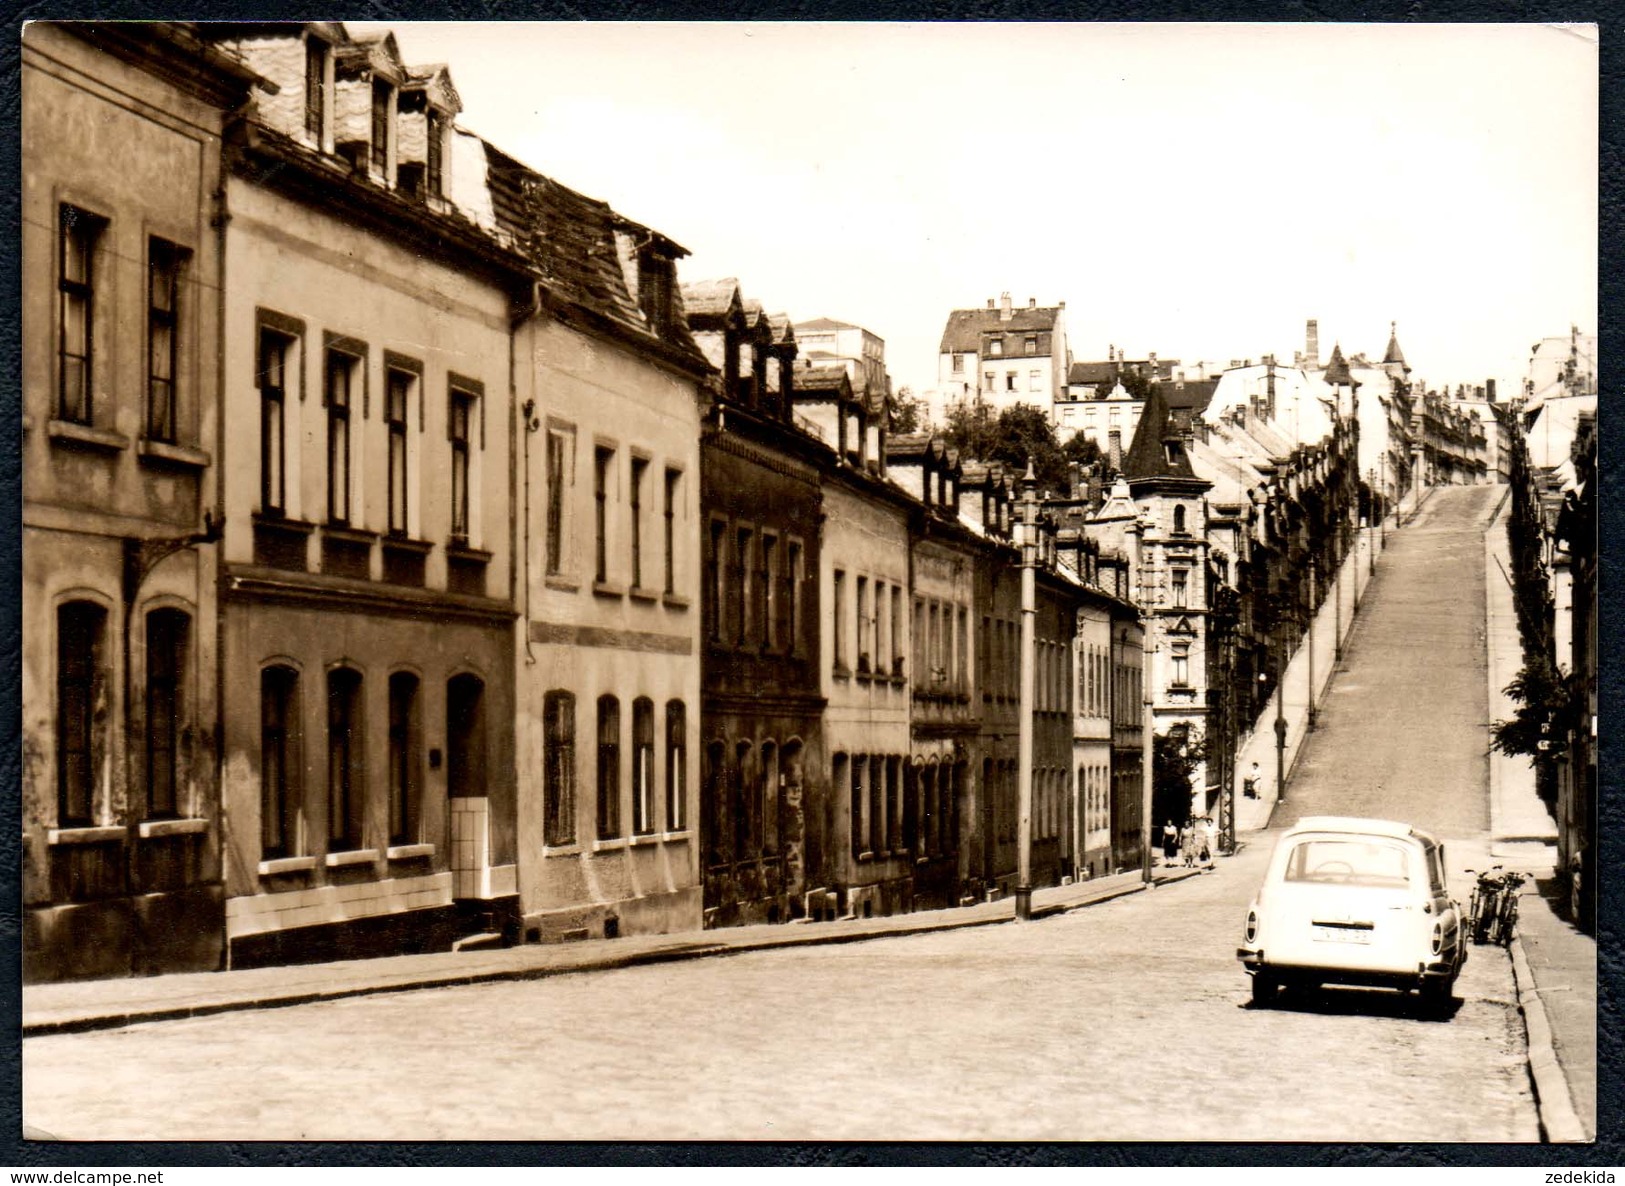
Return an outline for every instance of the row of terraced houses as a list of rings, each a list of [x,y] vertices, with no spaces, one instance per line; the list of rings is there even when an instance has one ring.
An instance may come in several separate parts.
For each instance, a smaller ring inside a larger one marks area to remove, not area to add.
[[[735,280],[679,284],[681,245],[540,174],[458,125],[460,99],[446,66],[403,63],[392,36],[355,37],[342,24],[31,24],[22,55],[22,865],[25,977],[39,980],[197,969],[904,911],[1008,893],[1016,877],[1020,476],[961,459],[935,439],[887,433],[884,370],[868,347],[801,358],[797,322],[769,313]],[[1072,531],[1047,529],[1038,547],[1033,866],[1038,885],[1139,860],[1142,636],[1127,566]],[[801,322],[810,340],[852,327]]]

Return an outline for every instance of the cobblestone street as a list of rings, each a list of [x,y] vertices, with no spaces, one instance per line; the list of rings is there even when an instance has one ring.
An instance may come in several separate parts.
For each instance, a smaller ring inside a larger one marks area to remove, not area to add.
[[[1501,948],[1475,948],[1457,987],[1457,1010],[1449,1021],[1430,1020],[1410,995],[1336,988],[1255,1011],[1233,953],[1245,906],[1261,874],[1274,836],[1260,833],[1213,874],[1043,921],[566,976],[540,981],[399,994],[74,1035],[33,1038],[24,1043],[25,1121],[60,1137],[148,1139],[751,1139],[1535,1141],[1539,1136],[1510,964]],[[1483,690],[1472,559],[1492,491],[1439,491],[1386,557],[1277,827],[1299,812],[1352,811],[1414,820],[1446,838],[1460,897],[1467,888],[1460,870],[1483,856],[1484,801]]]

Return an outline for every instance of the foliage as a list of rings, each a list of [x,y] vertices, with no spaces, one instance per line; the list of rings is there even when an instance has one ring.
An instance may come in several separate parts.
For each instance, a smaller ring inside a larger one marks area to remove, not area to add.
[[[1097,443],[1080,432],[1076,432],[1060,447],[1067,461],[1082,466],[1101,464],[1105,461],[1105,455]]]
[[[1565,746],[1568,732],[1582,727],[1587,710],[1585,696],[1579,682],[1542,658],[1523,667],[1504,691],[1518,706],[1511,720],[1497,721],[1492,726],[1492,745],[1495,750],[1506,755],[1536,758],[1551,757]]]
[[[913,398],[911,389],[905,385],[893,391],[888,391],[886,399],[887,430],[890,434],[907,435],[922,431],[925,426],[925,408],[923,400]]]
[[[1184,734],[1177,729],[1154,736],[1153,763],[1153,825],[1159,835],[1162,822],[1172,820],[1181,827],[1190,815],[1193,792],[1192,776],[1206,757],[1206,736]]]
[[[1030,457],[1040,490],[1060,491],[1068,487],[1068,455],[1063,451],[1047,415],[1039,408],[1026,404],[1014,404],[995,416],[987,405],[980,403],[960,403],[949,409],[944,439],[961,452],[961,457],[1003,462],[1019,475],[1024,474]]]

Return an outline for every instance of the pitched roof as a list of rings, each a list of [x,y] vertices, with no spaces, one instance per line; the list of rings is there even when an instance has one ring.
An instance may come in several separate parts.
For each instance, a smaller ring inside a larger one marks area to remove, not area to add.
[[[1354,381],[1347,363],[1340,349],[1340,343],[1336,343],[1322,377],[1323,382],[1332,386],[1346,386],[1353,385]]]
[[[1406,365],[1404,357],[1397,341],[1397,322],[1391,322],[1391,334],[1383,362],[1385,364],[1399,364],[1408,372],[1410,368]]]
[[[803,330],[859,329],[860,327],[853,324],[825,317],[797,322],[796,327]]]
[[[739,281],[734,277],[682,284],[681,292],[685,307],[690,316],[719,316],[726,313],[740,291]]]
[[[1114,380],[1119,372],[1119,364],[1111,361],[1102,362],[1075,362],[1068,371],[1067,384],[1078,385],[1085,385],[1102,383]]]
[[[1123,473],[1132,481],[1169,478],[1196,479],[1179,434],[1171,429],[1168,406],[1158,387],[1154,387],[1138,423],[1133,440],[1123,463]],[[1177,448],[1167,447],[1172,443],[1178,444]]]
[[[1192,410],[1199,413],[1206,409],[1219,383],[1218,378],[1209,380],[1189,380],[1162,383],[1159,388],[1171,409]]]
[[[1001,332],[1014,333],[1052,331],[1061,310],[1057,307],[1035,308],[1013,308],[1008,319],[1003,318],[999,309],[983,309],[953,310],[950,314],[940,345],[939,353],[957,353],[978,352],[982,332]]]

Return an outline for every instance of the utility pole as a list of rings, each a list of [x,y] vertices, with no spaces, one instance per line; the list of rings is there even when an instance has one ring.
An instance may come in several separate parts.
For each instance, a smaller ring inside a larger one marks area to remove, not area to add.
[[[1286,641],[1282,622],[1277,622],[1277,663],[1275,735],[1276,741],[1277,802],[1286,803],[1286,789],[1284,756],[1286,743],[1287,728],[1284,711],[1284,696],[1286,681]]]
[[[1316,578],[1317,568],[1316,558],[1312,553],[1309,558],[1309,598],[1307,612],[1308,621],[1307,626],[1307,731],[1314,731],[1316,724],[1314,654],[1317,584]]]
[[[1018,870],[1015,897],[1015,918],[1022,920],[1030,919],[1032,887],[1031,868],[1034,740],[1036,577],[1038,558],[1038,510],[1035,476],[1030,458],[1018,505],[1018,543],[1021,559],[1021,606],[1018,726]]]
[[[1154,723],[1153,668],[1154,645],[1150,582],[1146,571],[1145,538],[1150,529],[1150,521],[1142,519],[1134,525],[1138,594],[1142,631],[1141,682],[1142,771],[1141,818],[1141,862],[1142,882],[1149,887],[1153,882],[1152,833],[1154,774]]]

